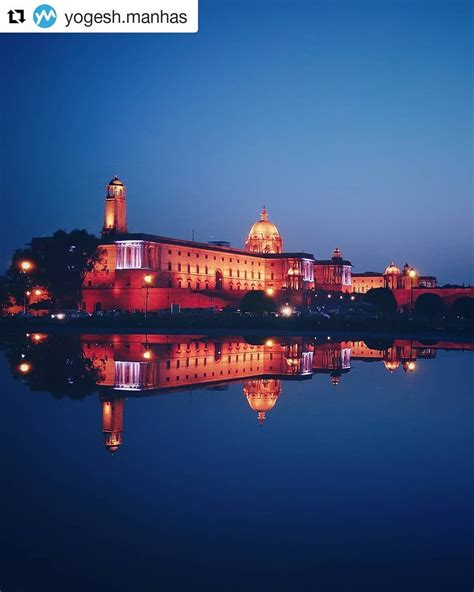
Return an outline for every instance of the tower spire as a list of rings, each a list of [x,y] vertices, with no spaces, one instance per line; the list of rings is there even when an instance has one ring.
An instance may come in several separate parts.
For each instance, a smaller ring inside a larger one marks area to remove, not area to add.
[[[126,212],[126,187],[116,174],[113,179],[107,184],[105,210],[105,217],[102,231],[102,235],[117,234],[127,233]]]

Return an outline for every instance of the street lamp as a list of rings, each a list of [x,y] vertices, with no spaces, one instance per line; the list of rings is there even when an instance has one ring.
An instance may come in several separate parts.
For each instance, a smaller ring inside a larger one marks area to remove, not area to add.
[[[22,273],[27,274],[32,270],[33,266],[32,262],[28,260],[23,260],[19,262],[19,266]],[[31,293],[28,289],[24,291],[23,313],[26,316],[28,305],[28,297],[29,297]],[[27,282],[27,287],[28,285],[28,280]]]
[[[417,273],[413,268],[411,269],[410,269],[408,273],[410,280],[410,314],[414,313],[413,312],[413,281],[416,277]]]
[[[153,281],[153,276],[150,274],[148,274],[144,276],[144,281],[146,290],[145,303],[145,318],[147,317],[148,311],[149,288]]]

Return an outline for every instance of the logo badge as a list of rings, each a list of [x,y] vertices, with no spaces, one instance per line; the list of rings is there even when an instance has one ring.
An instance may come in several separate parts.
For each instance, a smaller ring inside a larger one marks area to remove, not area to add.
[[[34,23],[38,26],[42,28],[48,28],[54,25],[57,19],[57,15],[55,9],[50,5],[46,4],[42,4],[35,9],[33,13],[33,17]]]

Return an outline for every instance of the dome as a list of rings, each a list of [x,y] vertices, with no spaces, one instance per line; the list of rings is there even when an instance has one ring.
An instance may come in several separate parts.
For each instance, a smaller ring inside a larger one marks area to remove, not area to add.
[[[400,275],[401,273],[400,269],[392,262],[385,270],[384,275],[392,275],[397,274],[395,275]]]
[[[250,408],[258,413],[258,420],[262,425],[265,418],[265,414],[272,409],[275,405],[278,397],[281,393],[281,381],[273,379],[257,379],[255,380],[247,380],[245,381],[243,390],[248,402]]]
[[[395,361],[384,361],[385,368],[391,373],[393,372],[399,367],[400,363],[401,362]]]
[[[109,182],[109,185],[122,186],[123,186],[123,182],[115,175],[113,179]]]
[[[268,218],[268,214],[264,205],[260,216],[260,220],[253,224],[248,235],[246,243],[246,249],[251,252],[274,253],[280,253],[282,250],[282,240],[277,228]]]

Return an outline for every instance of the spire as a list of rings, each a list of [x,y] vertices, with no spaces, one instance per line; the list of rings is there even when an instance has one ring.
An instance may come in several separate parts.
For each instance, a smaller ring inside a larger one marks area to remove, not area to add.
[[[261,214],[261,221],[267,221],[268,219],[268,213],[267,213],[265,205],[264,204]]]

